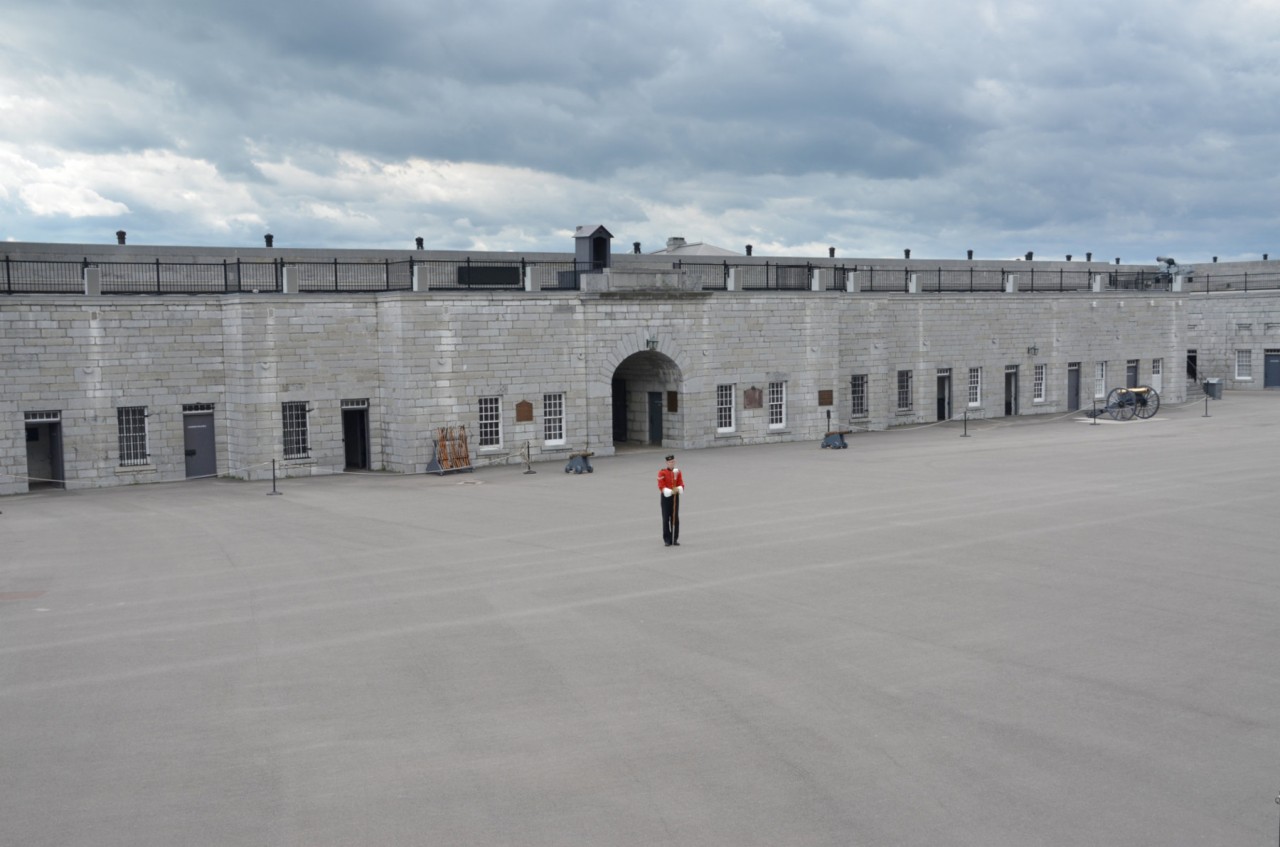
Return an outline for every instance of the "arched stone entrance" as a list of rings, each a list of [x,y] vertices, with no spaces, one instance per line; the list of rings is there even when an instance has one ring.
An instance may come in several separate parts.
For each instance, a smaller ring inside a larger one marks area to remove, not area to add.
[[[680,445],[683,440],[683,420],[680,405],[681,370],[673,359],[653,349],[632,354],[622,361],[615,370],[612,379],[613,443],[618,444]]]

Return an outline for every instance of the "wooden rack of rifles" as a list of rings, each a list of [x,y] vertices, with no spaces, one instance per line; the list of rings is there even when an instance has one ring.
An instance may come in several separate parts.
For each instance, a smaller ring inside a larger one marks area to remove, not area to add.
[[[452,472],[472,470],[465,425],[455,427],[442,427],[438,429],[433,458],[427,468],[427,473],[436,473],[441,475]]]

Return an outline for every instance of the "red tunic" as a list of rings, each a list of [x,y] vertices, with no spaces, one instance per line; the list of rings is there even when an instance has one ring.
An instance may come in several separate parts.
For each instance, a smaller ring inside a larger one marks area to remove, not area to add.
[[[670,469],[664,468],[659,470],[657,479],[659,491],[668,488],[675,489],[676,487],[684,485],[682,475],[679,469]]]

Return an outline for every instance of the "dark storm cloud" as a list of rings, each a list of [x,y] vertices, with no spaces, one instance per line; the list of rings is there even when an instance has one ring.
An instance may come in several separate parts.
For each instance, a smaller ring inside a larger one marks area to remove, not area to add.
[[[155,241],[259,239],[264,227],[288,230],[318,244],[399,244],[416,233],[459,246],[561,249],[573,224],[603,220],[622,238],[657,246],[671,233],[736,247],[748,239],[786,252],[828,242],[895,255],[908,241],[918,253],[1150,251],[1143,239],[1184,238],[1188,249],[1229,255],[1269,249],[1276,178],[1270,164],[1280,133],[1271,103],[1280,92],[1280,15],[1268,5],[1185,2],[1081,3],[1060,7],[1006,0],[960,6],[915,0],[700,2],[372,2],[83,3],[11,2],[0,40],[0,237],[70,240],[128,223],[154,233]]]

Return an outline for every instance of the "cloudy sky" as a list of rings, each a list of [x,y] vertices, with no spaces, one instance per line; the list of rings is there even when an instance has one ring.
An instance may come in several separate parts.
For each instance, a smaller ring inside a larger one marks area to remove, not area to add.
[[[1139,263],[1170,253],[1183,262],[1280,256],[1280,8],[1278,0],[1067,0],[946,2],[942,0],[343,0],[116,0],[6,0],[0,25],[0,240],[111,243],[122,228],[132,244],[258,246],[269,231],[279,246],[411,248],[417,235],[435,249],[571,250],[574,225],[603,222],[615,235],[615,249],[659,249],[670,235],[763,254],[886,257],[941,258],[1085,255]]]

